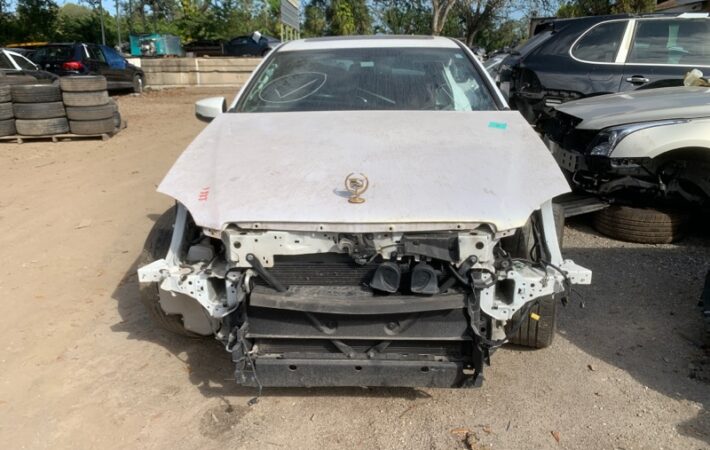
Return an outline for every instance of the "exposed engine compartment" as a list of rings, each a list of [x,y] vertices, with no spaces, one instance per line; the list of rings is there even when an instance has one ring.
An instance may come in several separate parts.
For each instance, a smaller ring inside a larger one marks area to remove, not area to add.
[[[530,307],[542,298],[565,297],[571,283],[589,284],[591,272],[561,258],[554,227],[552,208],[549,202],[533,215],[525,230],[496,231],[485,223],[470,229],[424,232],[341,233],[269,230],[246,230],[232,225],[219,232],[194,226],[185,208],[179,205],[169,255],[139,270],[140,282],[160,282],[160,306],[168,313],[182,314],[185,327],[199,334],[214,334],[233,355],[239,384],[257,386],[372,385],[421,386],[457,386],[480,383],[482,372],[492,350],[508,341],[523,321],[528,319]],[[196,312],[175,306],[185,300],[201,305]]]

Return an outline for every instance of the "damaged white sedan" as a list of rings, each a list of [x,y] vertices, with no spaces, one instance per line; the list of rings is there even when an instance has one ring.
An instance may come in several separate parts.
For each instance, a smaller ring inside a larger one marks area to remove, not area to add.
[[[313,38],[286,43],[268,55],[228,109],[223,97],[197,102],[197,116],[213,120],[176,162],[157,190],[174,198],[178,204],[157,222],[146,244],[145,265],[138,270],[143,299],[152,315],[164,327],[188,335],[215,335],[233,356],[238,384],[253,386],[478,386],[492,350],[507,342],[536,347],[547,347],[554,337],[557,304],[567,296],[571,284],[589,284],[591,272],[561,257],[559,240],[563,218],[550,200],[570,189],[544,144],[517,112],[511,112],[481,65],[466,47],[451,39],[423,37]]]

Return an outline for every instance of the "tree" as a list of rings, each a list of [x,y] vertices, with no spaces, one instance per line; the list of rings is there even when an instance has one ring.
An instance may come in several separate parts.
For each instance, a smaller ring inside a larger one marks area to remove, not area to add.
[[[372,20],[366,0],[348,0],[355,25],[355,33],[361,35],[372,34]]]
[[[467,46],[472,46],[479,33],[485,29],[491,28],[494,24],[496,17],[507,4],[508,0],[458,0],[457,6],[464,26],[464,39]]]
[[[653,0],[618,0],[615,4],[613,8],[612,12],[617,13],[632,13],[653,12],[655,9],[657,1]]]
[[[55,28],[58,11],[58,5],[52,0],[18,0],[16,8],[17,20],[19,28],[23,35],[23,39],[37,41],[52,40]]]
[[[181,0],[179,16],[176,21],[179,36],[186,42],[199,39],[214,39],[216,36],[216,22],[214,12],[211,8],[211,4],[210,0]]]
[[[656,1],[652,0],[619,0],[615,1],[609,0],[574,0],[563,3],[560,7],[557,12],[558,17],[576,17],[622,13],[634,13],[651,12],[655,9]]]
[[[440,35],[446,24],[449,13],[456,3],[456,0],[432,0],[432,14],[431,31],[433,35]]]
[[[393,34],[431,34],[432,16],[431,9],[427,0],[375,0],[374,5],[374,10],[378,17],[379,26],[377,31]]]
[[[311,0],[306,7],[304,13],[305,18],[304,27],[304,35],[309,36],[338,35],[365,34],[371,34],[373,30],[372,19],[366,0]]]
[[[328,23],[326,19],[326,6],[324,0],[314,0],[307,5],[304,12],[305,19],[304,26],[304,35],[308,37],[313,37],[324,36],[328,29]]]
[[[347,0],[333,0],[330,10],[330,34],[335,35],[351,35],[355,33],[356,29],[355,19],[351,5]]]
[[[479,33],[476,39],[475,44],[489,51],[501,49],[508,47],[515,47],[518,43],[522,41],[527,37],[528,29],[528,21],[524,18],[519,20],[505,20],[495,27],[490,27],[483,30]]]

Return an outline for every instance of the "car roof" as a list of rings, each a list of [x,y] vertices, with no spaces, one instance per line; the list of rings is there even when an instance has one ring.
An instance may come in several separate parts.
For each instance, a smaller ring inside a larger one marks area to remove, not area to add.
[[[709,13],[690,13],[684,12],[670,13],[666,12],[664,13],[629,14],[618,14],[594,16],[588,16],[569,18],[551,18],[548,20],[542,20],[540,24],[547,23],[572,23],[582,21],[590,21],[599,22],[617,19],[642,19],[665,18],[677,18],[681,19],[692,18],[706,18],[710,17]]]
[[[459,48],[458,44],[453,39],[435,36],[421,36],[379,35],[372,36],[348,36],[313,38],[309,38],[300,40],[290,41],[279,47],[277,51],[325,50],[330,49],[359,48]]]

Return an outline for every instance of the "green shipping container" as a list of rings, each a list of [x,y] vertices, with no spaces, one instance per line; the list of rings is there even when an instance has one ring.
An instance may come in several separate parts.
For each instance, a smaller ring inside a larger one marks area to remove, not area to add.
[[[183,55],[183,52],[179,37],[167,34],[143,34],[139,35],[130,35],[130,45],[131,55],[137,57],[181,56]]]

